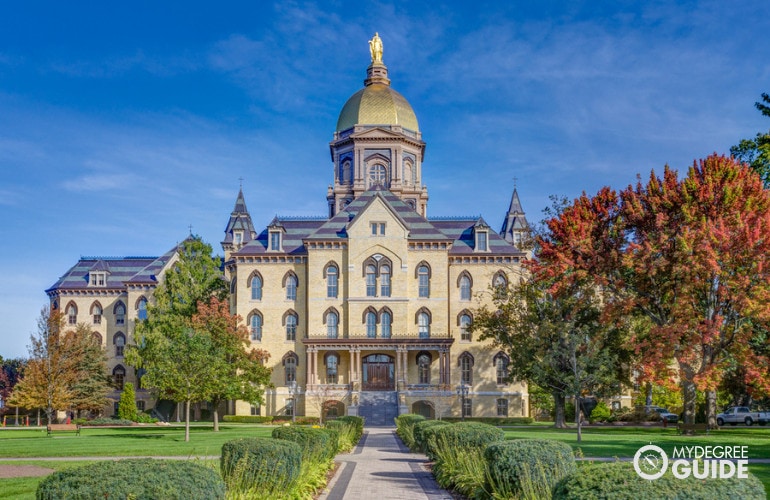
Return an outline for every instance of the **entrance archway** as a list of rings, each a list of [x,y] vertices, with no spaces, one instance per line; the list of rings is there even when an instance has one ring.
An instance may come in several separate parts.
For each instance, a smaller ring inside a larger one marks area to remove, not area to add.
[[[362,373],[363,377],[362,388],[365,391],[390,391],[395,390],[395,366],[393,357],[383,354],[372,354],[363,358],[362,363]]]

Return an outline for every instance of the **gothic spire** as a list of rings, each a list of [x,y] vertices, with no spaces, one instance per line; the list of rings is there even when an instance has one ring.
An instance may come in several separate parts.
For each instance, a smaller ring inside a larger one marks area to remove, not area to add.
[[[516,186],[514,186],[510,204],[508,211],[504,220],[500,235],[507,241],[515,245],[519,244],[528,228],[528,224],[519,197]]]

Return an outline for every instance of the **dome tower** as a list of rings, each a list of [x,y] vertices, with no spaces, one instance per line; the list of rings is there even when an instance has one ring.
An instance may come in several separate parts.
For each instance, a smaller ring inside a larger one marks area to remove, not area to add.
[[[428,189],[421,182],[421,171],[425,148],[415,113],[408,101],[391,87],[387,68],[382,61],[383,46],[380,36],[376,34],[369,42],[371,58],[363,88],[350,97],[340,112],[333,140],[330,144],[331,159],[334,165],[334,184],[330,186],[327,195],[330,217],[343,209],[349,203],[367,189],[378,185],[391,191],[411,206],[421,215],[427,216]]]

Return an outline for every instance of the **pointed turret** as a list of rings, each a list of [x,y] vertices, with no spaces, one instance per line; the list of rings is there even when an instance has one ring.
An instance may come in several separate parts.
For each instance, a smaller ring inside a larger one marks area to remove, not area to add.
[[[516,187],[515,185],[513,192],[509,208],[501,229],[500,234],[505,240],[517,246],[520,244],[525,234],[528,230],[528,223],[521,205]]]
[[[225,260],[229,260],[229,256],[232,251],[236,251],[252,240],[257,237],[250,215],[246,206],[244,195],[241,186],[236,201],[225,231],[225,238],[221,243],[223,249],[225,253]]]

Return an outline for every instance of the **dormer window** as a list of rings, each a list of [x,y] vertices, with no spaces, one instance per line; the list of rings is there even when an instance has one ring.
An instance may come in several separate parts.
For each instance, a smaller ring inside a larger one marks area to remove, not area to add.
[[[270,238],[270,251],[282,251],[282,245],[281,230],[272,230],[269,232]]]
[[[488,233],[486,229],[481,229],[477,228],[475,232],[476,238],[475,250],[481,252],[488,251]]]
[[[240,231],[235,231],[233,235],[233,240],[235,245],[241,245],[243,241],[243,233]]]
[[[89,284],[91,286],[97,286],[101,287],[105,286],[106,282],[106,272],[95,272],[93,271],[88,274],[90,279]]]

